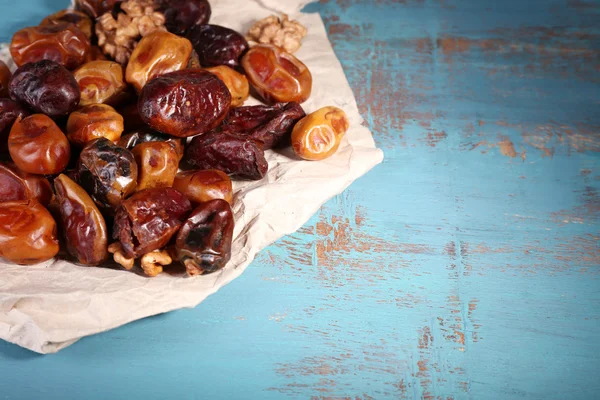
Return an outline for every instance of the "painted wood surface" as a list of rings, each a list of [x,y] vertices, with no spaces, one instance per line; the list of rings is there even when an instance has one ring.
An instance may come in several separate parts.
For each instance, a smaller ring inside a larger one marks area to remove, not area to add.
[[[363,116],[386,155],[386,161],[325,206],[304,228],[263,251],[243,276],[197,307],[143,320],[110,332],[85,339],[56,355],[42,356],[0,342],[0,399],[105,399],[109,398],[252,399],[304,398],[325,399],[591,399],[600,397],[600,168],[600,2],[588,0],[491,1],[485,0],[324,0],[306,10],[321,13],[356,96]],[[0,40],[5,41],[16,28],[33,23],[61,5],[51,0],[1,1],[0,6]]]

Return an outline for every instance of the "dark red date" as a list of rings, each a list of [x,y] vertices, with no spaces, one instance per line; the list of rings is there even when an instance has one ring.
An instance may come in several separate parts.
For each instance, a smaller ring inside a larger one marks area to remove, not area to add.
[[[163,133],[178,137],[187,137],[207,132],[217,127],[225,117],[231,104],[231,95],[225,84],[212,73],[198,69],[186,69],[165,74],[151,80],[143,87],[138,100],[138,109],[142,120],[152,128]]]
[[[56,62],[48,60],[43,60],[37,62],[26,64],[16,70],[9,84],[10,98],[26,105],[34,111],[53,117],[65,116],[76,108],[80,100],[80,88],[73,75],[65,68]]]
[[[114,221],[113,238],[121,243],[124,255],[129,258],[137,258],[147,253],[164,247],[180,228],[191,208],[189,200],[180,192],[171,188],[157,188],[140,191],[122,202]]]
[[[28,173],[21,171],[13,163],[0,163],[0,202],[35,199],[44,206],[48,205],[53,194],[52,189],[48,180],[42,176]]]
[[[91,17],[95,19],[103,14],[112,10],[115,5],[119,0],[75,0],[75,7],[76,9],[84,12]]]
[[[13,125],[17,118],[23,118],[29,115],[29,111],[24,107],[15,101],[5,98],[0,98],[0,153],[4,153],[8,152],[8,136]]]
[[[213,131],[209,133],[193,138],[186,151],[184,161],[187,165],[200,169],[215,169],[223,171],[230,175],[244,179],[257,180],[263,178],[269,168],[262,147],[262,142],[254,140],[250,137],[231,134],[224,132]]]
[[[0,98],[5,98],[9,96],[9,94],[8,85],[12,74],[10,70],[6,64],[2,61],[0,61]]]
[[[192,43],[198,55],[200,63],[203,67],[211,67],[221,65],[226,65],[232,68],[238,68],[240,59],[249,47],[245,38],[237,32],[231,29],[222,26],[204,24],[206,25],[196,25],[189,30],[187,37]]]
[[[183,36],[192,27],[199,24],[208,24],[211,14],[211,6],[207,0],[160,0],[161,9],[165,17],[165,25],[169,31],[178,35]]]
[[[223,268],[230,259],[234,224],[233,214],[229,204],[225,200],[216,199],[201,204],[196,208],[181,228],[176,239],[176,249],[179,260],[185,265],[188,275],[192,276],[211,273]]]

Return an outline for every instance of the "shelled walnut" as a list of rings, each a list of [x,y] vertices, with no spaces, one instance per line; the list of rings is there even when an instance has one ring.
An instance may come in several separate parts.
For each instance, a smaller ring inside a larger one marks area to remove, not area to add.
[[[271,44],[282,48],[291,54],[300,48],[302,39],[307,35],[307,29],[296,20],[290,20],[287,14],[283,14],[280,18],[275,15],[265,18],[255,23],[250,29],[246,38],[248,41],[252,41],[264,44]]]
[[[96,34],[98,38],[98,44],[106,54],[110,56],[118,62],[122,64],[126,64],[134,48],[141,38],[157,30],[166,30],[165,25],[165,17],[163,13],[157,11],[158,7],[155,1],[151,0],[127,0],[120,3],[120,11],[115,18],[112,12],[105,13],[98,18],[96,25]]]

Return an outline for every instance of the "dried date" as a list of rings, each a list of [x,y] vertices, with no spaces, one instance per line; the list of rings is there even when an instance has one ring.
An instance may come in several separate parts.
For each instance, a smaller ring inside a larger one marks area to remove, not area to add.
[[[34,199],[46,207],[49,203],[53,193],[49,182],[45,177],[24,172],[19,169],[12,163],[0,163],[0,203],[10,201],[29,200]]]
[[[193,170],[183,171],[177,174],[172,187],[184,193],[193,205],[197,205],[201,203],[216,199],[221,199],[226,201],[231,204],[233,199],[233,194],[232,183],[228,175],[222,171],[211,169],[213,170]]]
[[[0,257],[12,262],[23,265],[31,265],[52,259],[59,251],[56,223],[52,216],[46,208],[35,200],[23,200],[0,203]]]
[[[192,27],[196,25],[208,23],[211,15],[211,6],[207,0],[160,0],[161,10],[165,17],[165,25],[170,32],[182,36]]]
[[[141,91],[138,101],[138,109],[142,120],[152,128],[163,133],[178,137],[188,137],[209,131],[217,127],[228,112],[231,102],[231,96],[225,84],[212,73],[198,69],[186,69],[165,74],[155,78],[148,82]]]
[[[80,100],[80,91],[78,83],[70,72],[58,63],[48,60],[44,60],[26,64],[16,70],[9,83],[9,89],[11,98],[26,105],[35,112],[42,113],[52,117],[64,116],[76,108]]]
[[[234,226],[233,214],[229,203],[220,199],[216,199],[201,204],[195,209],[181,228],[176,239],[176,250],[179,260],[185,265],[188,275],[193,276],[214,272],[223,268],[230,259]]]
[[[128,258],[137,258],[147,253],[163,248],[180,228],[187,215],[191,210],[190,202],[183,194],[173,188],[159,188],[157,189],[148,189],[137,193],[123,201],[115,217],[113,233],[113,239],[120,241],[124,256]]]
[[[8,67],[4,62],[0,60],[0,98],[5,98],[9,97],[9,91],[8,87],[11,76],[12,78],[12,73]]]
[[[336,107],[331,106],[320,109],[310,114],[298,122],[294,127],[292,134],[292,146],[295,153],[301,158],[308,160],[321,160],[330,156],[336,152],[349,125],[348,119],[344,111]]]
[[[29,111],[24,107],[18,103],[10,99],[4,98],[0,98],[0,153],[8,153],[8,137],[11,129],[14,123],[17,118],[23,118],[29,115]]]
[[[117,2],[122,0],[75,0],[75,9],[82,11],[94,19],[98,17],[107,12],[112,11]]]
[[[220,65],[226,65],[232,68],[238,67],[240,59],[249,47],[245,38],[237,32],[231,29],[217,25],[204,24],[193,26],[188,32],[187,37],[192,43],[198,55],[200,63],[203,67],[212,67]]]
[[[103,104],[114,105],[118,103],[127,96],[126,90],[127,86],[124,79],[122,66],[116,62],[99,60],[88,62],[77,69],[73,74],[75,79],[78,83],[81,93],[80,106],[85,106],[93,104]]]
[[[48,25],[60,25],[64,23],[69,23],[73,24],[86,35],[88,39],[92,39],[93,27],[93,23],[90,17],[86,14],[80,11],[68,9],[65,9],[50,15],[43,19],[40,24],[41,26]]]
[[[89,142],[81,152],[77,165],[76,174],[78,183],[89,193],[94,201],[102,211],[109,215],[113,214],[124,199],[134,193],[137,185],[138,167],[133,155],[130,151],[113,143],[109,139],[101,138]]]
[[[82,147],[92,140],[99,138],[106,138],[113,142],[118,141],[124,129],[124,124],[123,117],[110,106],[103,104],[92,104],[81,108],[73,112],[69,117],[67,123],[67,136],[70,142],[77,146]]]
[[[54,181],[57,201],[61,219],[61,226],[69,253],[77,259],[82,265],[99,265],[108,257],[108,238],[105,220],[93,201],[86,191],[65,175],[61,174]]]
[[[138,166],[138,180],[137,191],[153,188],[171,187],[177,173],[180,158],[173,146],[166,142],[148,142],[141,143],[134,147],[132,151]]]
[[[231,94],[232,98],[231,107],[238,107],[242,105],[249,96],[249,84],[247,78],[242,74],[225,65],[209,68],[205,69],[216,75],[225,83]]]
[[[253,139],[247,136],[242,136],[231,134],[224,132],[213,131],[206,134],[197,136],[193,138],[186,151],[184,158],[184,162],[189,166],[201,169],[218,169],[230,175],[244,179],[257,180],[262,179],[268,170],[268,165],[262,147],[262,142]]]
[[[170,144],[175,149],[179,160],[183,157],[185,149],[185,139],[181,138],[177,138],[159,133],[149,128],[140,128],[132,131],[122,136],[119,141],[119,145],[130,150],[139,144],[149,142],[165,142]]]

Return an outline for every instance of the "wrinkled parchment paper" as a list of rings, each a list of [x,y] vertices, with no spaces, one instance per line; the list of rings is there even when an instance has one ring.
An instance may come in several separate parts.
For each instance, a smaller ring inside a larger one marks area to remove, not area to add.
[[[33,266],[22,266],[0,263],[0,338],[39,353],[57,352],[83,337],[108,330],[138,319],[186,307],[193,307],[241,274],[259,251],[283,236],[295,231],[308,221],[324,202],[341,192],[355,180],[382,161],[383,153],[375,147],[371,132],[362,123],[353,94],[328,39],[319,14],[302,14],[298,11],[311,0],[210,0],[214,10],[210,23],[228,26],[240,32],[246,32],[253,22],[276,12],[287,12],[308,28],[308,34],[296,56],[308,66],[313,76],[312,96],[303,106],[308,113],[324,106],[333,105],[344,109],[350,120],[350,128],[336,154],[330,158],[319,162],[299,161],[290,149],[278,154],[268,150],[269,173],[262,181],[235,183],[234,209],[236,226],[231,260],[224,269],[214,274],[192,278],[163,274],[155,278],[148,278],[122,270],[79,266],[63,261],[51,261]],[[10,57],[4,47],[0,58],[9,61]]]

